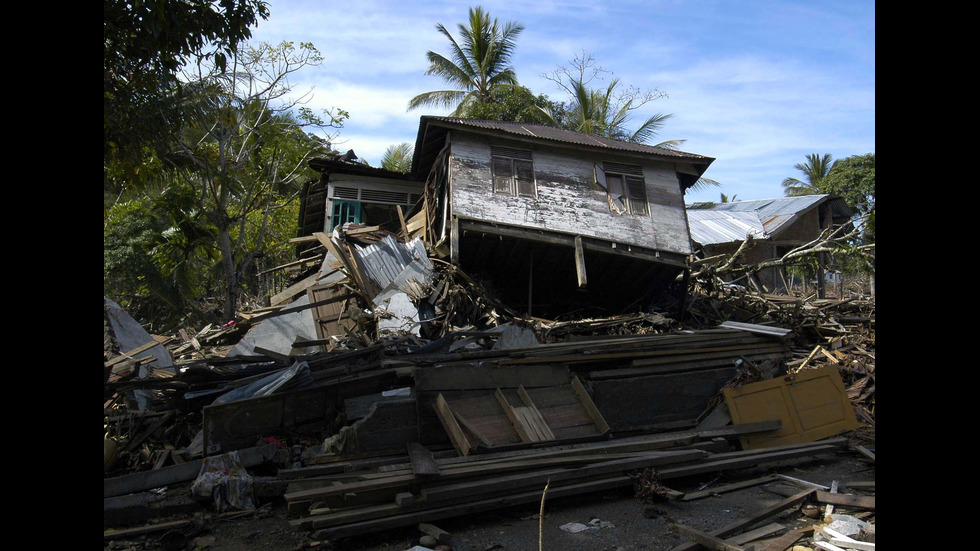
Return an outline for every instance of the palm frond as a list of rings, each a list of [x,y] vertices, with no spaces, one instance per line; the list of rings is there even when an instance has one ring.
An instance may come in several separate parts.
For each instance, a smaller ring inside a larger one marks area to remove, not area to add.
[[[442,90],[422,93],[411,99],[409,103],[408,110],[410,110],[425,106],[443,107],[448,108],[458,104],[467,96],[467,92],[456,90]]]

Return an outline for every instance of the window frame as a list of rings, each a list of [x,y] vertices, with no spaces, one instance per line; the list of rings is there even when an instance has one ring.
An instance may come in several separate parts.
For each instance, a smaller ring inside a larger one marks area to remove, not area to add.
[[[612,201],[625,199],[625,212],[635,216],[651,217],[647,192],[642,166],[611,162],[603,162],[602,169],[611,206],[612,208]],[[614,197],[613,185],[609,180],[618,177],[622,194]]]
[[[524,197],[537,198],[536,176],[534,168],[533,154],[531,150],[518,149],[500,146],[491,146],[491,178],[493,194],[504,194],[517,197]],[[498,179],[507,178],[506,191]],[[507,174],[500,174],[505,164],[507,168]],[[529,174],[531,178],[522,178],[522,171],[525,176]]]

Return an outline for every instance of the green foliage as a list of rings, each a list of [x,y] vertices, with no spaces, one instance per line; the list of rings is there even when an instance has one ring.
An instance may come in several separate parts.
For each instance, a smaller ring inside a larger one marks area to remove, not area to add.
[[[404,142],[397,145],[392,145],[387,148],[383,156],[380,167],[393,172],[406,173],[411,172],[414,148],[410,143]]]
[[[251,36],[250,27],[269,16],[268,4],[262,0],[160,0],[153,2],[142,0],[104,0],[104,154],[106,187],[119,187],[125,178],[139,179],[148,159],[167,144],[172,129],[178,127],[181,120],[178,99],[174,92],[180,67],[194,56],[207,56],[220,68],[226,66],[228,57],[236,52],[238,44]]]
[[[477,101],[461,107],[459,116],[468,119],[531,123],[540,124],[549,124],[551,120],[546,113],[553,112],[561,112],[562,105],[551,101],[544,95],[535,96],[528,88],[520,86],[499,86],[491,91],[489,99],[485,101]]]
[[[786,197],[801,196],[827,193],[822,190],[821,184],[830,172],[832,165],[832,156],[828,154],[820,155],[813,153],[807,156],[807,163],[797,163],[794,167],[805,175],[805,181],[790,177],[783,180],[782,184]]]
[[[863,234],[864,242],[875,243],[875,153],[869,153],[864,155],[852,156],[836,162],[822,183],[824,192],[840,196],[860,215],[867,216]]]
[[[517,84],[516,74],[510,64],[518,35],[524,30],[524,26],[516,22],[508,22],[503,26],[480,7],[469,8],[469,25],[458,24],[459,41],[440,23],[435,28],[450,41],[450,52],[448,57],[430,50],[427,55],[430,65],[425,74],[441,77],[453,89],[427,92],[410,99],[408,110],[426,106],[440,106],[454,109],[452,116],[460,116],[464,107],[475,102],[489,102],[493,91],[496,87]]]
[[[180,100],[181,123],[168,148],[154,158],[137,203],[123,202],[107,210],[106,233],[106,294],[112,296],[124,295],[153,306],[145,309],[158,319],[172,319],[188,310],[205,310],[205,297],[223,296],[222,317],[208,321],[226,321],[234,316],[242,289],[259,294],[258,264],[271,268],[291,258],[291,248],[280,246],[296,233],[299,194],[303,181],[317,176],[305,162],[311,155],[331,152],[327,130],[341,127],[348,114],[340,109],[315,113],[291,92],[289,75],[320,62],[321,56],[312,45],[286,42],[276,45],[264,44],[236,50],[224,68],[207,58],[185,68],[182,85],[172,91]],[[121,212],[137,213],[132,224],[120,222]],[[124,197],[136,194],[132,189]]]
[[[579,132],[635,143],[650,143],[661,131],[671,114],[659,113],[651,116],[633,130],[631,122],[634,112],[654,100],[665,97],[666,93],[656,89],[644,90],[630,86],[624,88],[618,78],[612,78],[604,88],[593,88],[591,82],[604,79],[603,74],[609,72],[597,65],[593,56],[584,52],[570,62],[570,66],[562,66],[547,77],[565,90],[569,96],[559,111],[561,118],[553,110],[545,112],[552,125]],[[674,150],[685,140],[667,140],[654,145]]]
[[[841,196],[854,208],[860,212],[869,212],[874,209],[875,201],[875,153],[871,153],[863,155],[853,156],[835,162],[826,177],[822,180],[821,185],[822,192]]]
[[[151,197],[116,204],[108,211],[104,231],[104,293],[118,301],[134,316],[159,322],[172,323],[195,309],[194,298],[202,294],[212,273],[215,256],[213,229],[206,226],[188,208],[193,201],[192,190],[178,183]]]

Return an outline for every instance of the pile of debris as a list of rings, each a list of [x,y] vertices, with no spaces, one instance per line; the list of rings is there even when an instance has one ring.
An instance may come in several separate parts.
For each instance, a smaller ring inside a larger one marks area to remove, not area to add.
[[[147,334],[128,340],[106,338],[104,520],[106,541],[180,528],[182,521],[123,528],[207,507],[226,515],[264,503],[285,504],[294,528],[331,540],[541,500],[543,487],[551,498],[625,486],[648,498],[695,499],[669,486],[678,479],[855,450],[874,461],[874,302],[862,299],[817,300],[743,292],[695,296],[686,307],[695,322],[684,324],[662,313],[643,312],[599,319],[551,320],[521,316],[494,298],[493,291],[452,265],[427,255],[424,226],[409,218],[398,237],[378,228],[347,226],[344,231],[313,236],[323,257],[319,269],[272,299],[272,306],[245,315],[231,324],[158,340]],[[828,488],[793,496],[782,509],[812,501],[843,504]],[[698,544],[729,537],[754,525],[750,523],[706,534],[681,527]],[[233,336],[241,338],[225,358],[208,354],[208,346]],[[188,486],[192,489],[164,499],[161,489]],[[126,334],[124,329],[110,329],[107,299],[107,333]],[[861,439],[858,445],[839,436],[846,433]]]

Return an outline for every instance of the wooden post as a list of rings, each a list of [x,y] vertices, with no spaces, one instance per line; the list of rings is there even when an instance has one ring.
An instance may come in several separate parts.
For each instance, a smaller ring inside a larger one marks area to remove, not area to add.
[[[818,262],[817,273],[817,280],[818,298],[822,299],[826,297],[825,267],[825,253],[818,253],[817,258]]]
[[[574,240],[575,258],[575,262],[579,289],[585,289],[587,286],[587,278],[585,261],[584,256],[584,250],[581,236],[577,235]]]
[[[460,238],[459,231],[459,222],[458,218],[454,217],[451,219],[450,236],[450,262],[454,265],[459,266],[459,242]]]
[[[678,315],[678,320],[684,320],[687,310],[687,302],[691,271],[689,269],[685,269],[683,273],[681,294],[680,299],[680,305]]]
[[[529,260],[528,283],[528,316],[532,316],[532,295],[533,273],[533,250],[529,250]]]
[[[403,210],[400,205],[396,205],[397,212],[401,228],[406,242],[410,241],[410,236],[404,216]]]

